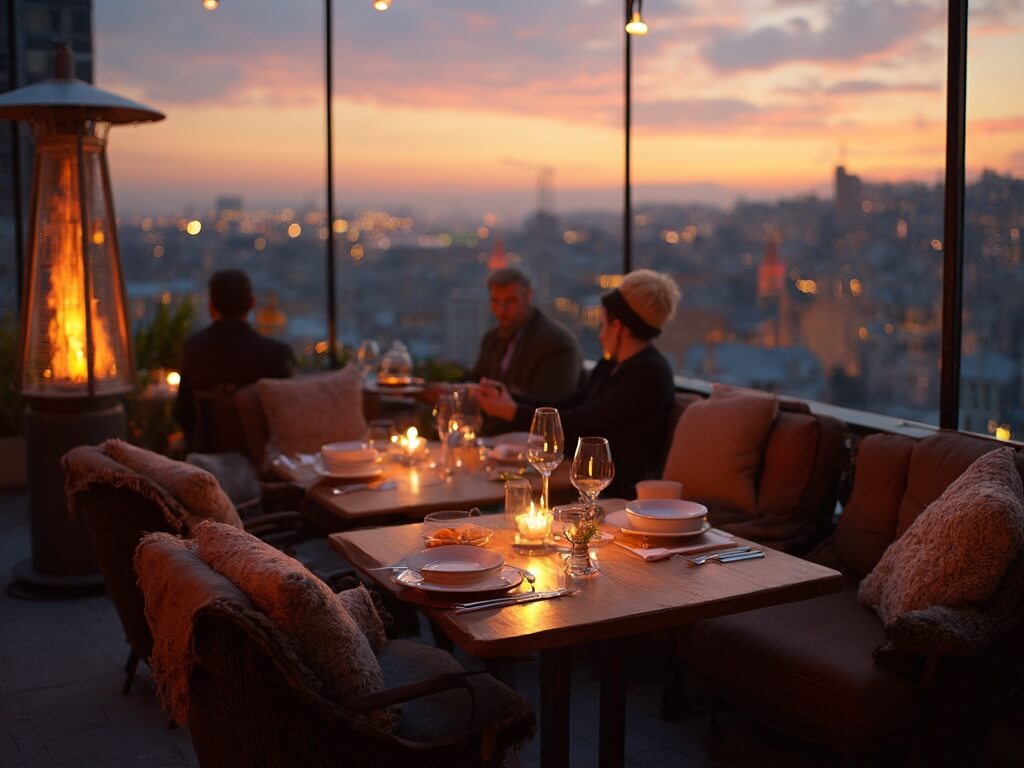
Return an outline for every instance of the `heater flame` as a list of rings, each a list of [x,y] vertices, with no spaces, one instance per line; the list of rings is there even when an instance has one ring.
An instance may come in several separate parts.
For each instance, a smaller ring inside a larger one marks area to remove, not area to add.
[[[85,383],[88,379],[87,322],[92,317],[93,375],[95,379],[105,379],[116,375],[116,362],[109,333],[98,309],[98,302],[91,288],[87,312],[84,286],[85,280],[84,261],[81,254],[82,234],[77,179],[69,156],[60,166],[60,181],[46,226],[51,239],[53,258],[50,273],[50,289],[46,299],[47,307],[52,313],[47,330],[51,353],[50,368],[52,380],[59,383]]]

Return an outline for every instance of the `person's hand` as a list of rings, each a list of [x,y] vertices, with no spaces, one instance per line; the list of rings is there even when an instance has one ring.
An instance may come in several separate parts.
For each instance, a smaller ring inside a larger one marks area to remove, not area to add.
[[[427,382],[422,392],[418,395],[414,395],[414,398],[432,405],[436,404],[438,397],[443,394],[449,394],[454,391],[454,387],[450,384],[441,382]]]
[[[515,417],[516,409],[516,403],[502,383],[487,379],[482,379],[480,384],[477,388],[474,395],[482,411],[489,415],[509,421]]]

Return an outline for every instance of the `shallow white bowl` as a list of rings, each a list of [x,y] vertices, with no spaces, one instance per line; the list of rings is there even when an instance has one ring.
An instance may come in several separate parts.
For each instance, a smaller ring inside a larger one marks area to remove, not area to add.
[[[450,545],[427,549],[408,557],[405,561],[409,568],[419,572],[425,581],[441,584],[467,584],[478,581],[495,572],[505,564],[501,553],[475,546],[461,545]]]
[[[659,533],[686,533],[698,531],[703,527],[708,509],[703,505],[690,501],[670,499],[649,499],[632,501],[625,507],[630,525],[637,530]]]
[[[321,456],[325,464],[331,465],[354,464],[365,464],[377,461],[378,453],[376,449],[358,441],[330,443],[323,445],[320,450]]]

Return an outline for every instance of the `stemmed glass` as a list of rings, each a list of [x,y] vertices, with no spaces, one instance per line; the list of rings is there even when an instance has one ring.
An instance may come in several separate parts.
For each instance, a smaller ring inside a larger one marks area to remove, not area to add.
[[[590,557],[589,542],[597,532],[598,511],[597,497],[612,481],[615,472],[608,441],[601,437],[580,437],[578,443],[570,472],[570,480],[585,502],[584,510],[579,517],[563,534],[572,546],[565,567],[573,576],[590,576],[598,571]]]
[[[446,393],[438,396],[432,412],[442,449],[442,463],[447,468],[449,426],[456,411],[456,399],[454,394]]]
[[[380,349],[377,341],[370,339],[363,339],[360,344],[357,350],[356,357],[358,363],[363,377],[365,378],[376,369],[378,360],[380,355]]]
[[[564,444],[564,436],[558,409],[545,407],[535,410],[530,429],[527,446],[527,459],[542,477],[542,508],[546,510],[550,509],[549,498],[549,477],[563,460]]]
[[[466,439],[475,439],[482,425],[483,419],[479,405],[467,387],[456,388],[453,396],[454,409],[450,419],[457,422],[458,430]]]

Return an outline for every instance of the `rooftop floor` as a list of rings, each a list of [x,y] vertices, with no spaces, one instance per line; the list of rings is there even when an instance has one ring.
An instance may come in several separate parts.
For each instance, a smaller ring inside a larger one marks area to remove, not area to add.
[[[186,728],[168,728],[144,664],[129,696],[120,695],[127,649],[113,604],[104,596],[70,599],[15,600],[4,591],[0,596],[0,765],[10,768],[46,766],[140,766],[198,766]],[[713,757],[707,749],[707,717],[701,714],[670,721],[660,719],[661,680],[648,647],[627,667],[627,765],[637,768],[785,765],[794,768],[836,765],[841,759],[826,751],[778,736],[726,707],[718,717],[724,737]],[[572,766],[596,766],[599,670],[589,653],[579,653],[574,664],[572,712]],[[0,570],[7,581],[13,564],[27,556],[30,549],[26,495],[0,492]],[[976,764],[1010,766],[1024,744],[1024,717],[1019,712],[992,737],[991,751]],[[516,666],[509,681],[538,708],[537,664],[529,662]],[[536,738],[511,763],[525,768],[540,765]],[[889,763],[874,757],[863,764],[880,767]]]

